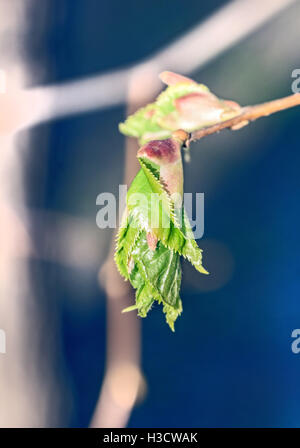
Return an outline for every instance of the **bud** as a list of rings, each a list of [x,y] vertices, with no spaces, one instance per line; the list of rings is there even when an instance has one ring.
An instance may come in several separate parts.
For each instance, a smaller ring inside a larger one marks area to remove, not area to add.
[[[175,85],[180,83],[197,84],[196,82],[191,79],[176,73],[168,71],[165,71],[159,74],[159,76],[162,82],[169,86]]]
[[[179,193],[182,198],[183,192],[183,172],[181,152],[182,143],[177,139],[170,138],[163,140],[154,140],[147,143],[138,150],[137,157],[140,158],[145,159],[159,167],[160,176],[160,180],[171,196],[174,193]],[[179,204],[175,205],[179,207]]]
[[[202,91],[188,94],[174,100],[175,111],[161,118],[160,125],[174,130],[183,129],[188,132],[208,126],[231,118],[238,114],[240,110],[240,106],[236,103],[232,101],[222,101],[209,91],[206,92]]]

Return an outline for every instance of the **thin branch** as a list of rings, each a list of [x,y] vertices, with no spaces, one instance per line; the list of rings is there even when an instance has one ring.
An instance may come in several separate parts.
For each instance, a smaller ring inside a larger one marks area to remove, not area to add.
[[[212,134],[217,133],[222,130],[229,128],[233,130],[237,130],[249,124],[249,122],[253,121],[259,118],[268,116],[274,113],[300,105],[300,92],[283,98],[271,101],[256,105],[244,107],[239,115],[226,121],[213,125],[191,133],[185,143],[188,148],[190,143]]]

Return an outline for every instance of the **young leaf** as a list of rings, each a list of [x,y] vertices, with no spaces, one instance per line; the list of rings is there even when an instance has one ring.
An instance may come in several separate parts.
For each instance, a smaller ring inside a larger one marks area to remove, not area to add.
[[[180,150],[182,143],[177,139],[172,138],[167,140],[150,142],[138,150],[138,157],[141,165],[141,169],[132,183],[127,196],[127,207],[120,230],[118,234],[115,259],[120,272],[125,278],[129,279],[136,291],[136,304],[123,311],[131,311],[135,308],[141,317],[145,317],[155,301],[162,304],[167,323],[174,331],[174,322],[182,311],[182,304],[179,295],[181,276],[180,256],[184,256],[202,273],[207,273],[202,264],[202,252],[197,245],[182,203],[183,180],[181,156]]]
[[[198,84],[192,80],[177,74],[170,72],[163,72],[160,76],[163,81],[169,85],[157,98],[156,101],[139,110],[134,114],[127,118],[125,122],[120,124],[119,128],[122,133],[126,135],[138,138],[141,144],[154,139],[168,139],[174,130],[182,129],[187,132],[191,132],[216,123],[232,118],[240,113],[240,106],[236,103],[232,101],[222,100],[215,96],[204,84]]]

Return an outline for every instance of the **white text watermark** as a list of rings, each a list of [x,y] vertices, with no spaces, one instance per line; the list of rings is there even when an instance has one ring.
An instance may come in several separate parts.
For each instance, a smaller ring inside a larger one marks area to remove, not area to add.
[[[291,334],[291,337],[294,339],[291,345],[291,349],[294,354],[299,354],[300,352],[300,329],[294,329]]]
[[[293,70],[291,76],[294,80],[291,85],[291,89],[294,94],[299,93],[300,93],[300,68],[298,68]]]
[[[144,216],[147,216],[147,222],[150,228],[169,228],[171,225],[171,218],[169,212],[163,212],[168,210],[170,206],[167,196],[154,193],[149,194],[137,193],[133,193],[127,200],[127,207],[136,210]],[[204,233],[204,193],[184,193],[182,197],[178,192],[170,196],[171,202],[175,205],[173,210],[175,226],[180,228],[184,225],[183,204],[192,229],[194,234],[193,236],[196,240],[202,238]],[[119,216],[119,221],[118,225],[122,226],[121,219],[126,205],[127,185],[119,185],[119,196],[117,199],[113,193],[105,192],[98,195],[96,199],[96,205],[101,207],[96,216],[96,220],[97,226],[101,229],[117,227],[117,216]],[[132,226],[135,225],[133,221]]]

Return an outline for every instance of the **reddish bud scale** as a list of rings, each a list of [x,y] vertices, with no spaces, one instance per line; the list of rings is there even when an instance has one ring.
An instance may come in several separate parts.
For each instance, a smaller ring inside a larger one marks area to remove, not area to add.
[[[169,85],[169,86],[178,84],[179,83],[192,84],[196,84],[196,82],[191,79],[179,74],[177,74],[173,72],[167,71],[163,71],[165,72],[160,73],[159,77],[165,84]]]
[[[177,200],[175,205],[179,207],[181,205],[183,192],[183,171],[181,155],[181,149],[183,142],[180,138],[171,138],[163,140],[154,140],[147,143],[139,149],[137,156],[148,160],[159,166],[160,172],[160,177],[169,194],[171,195],[179,193],[181,197],[181,201]],[[184,138],[187,134],[183,130]],[[181,137],[183,137],[182,133]]]
[[[165,140],[154,140],[149,142],[140,148],[138,152],[138,157],[143,157],[147,158],[160,165],[165,164],[174,163],[179,159],[180,155],[180,144],[172,139],[167,139]]]

